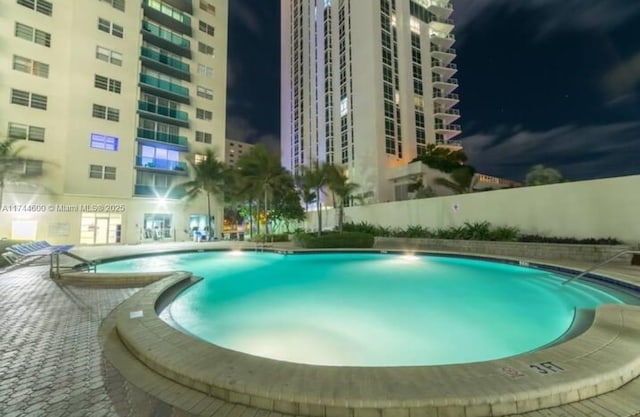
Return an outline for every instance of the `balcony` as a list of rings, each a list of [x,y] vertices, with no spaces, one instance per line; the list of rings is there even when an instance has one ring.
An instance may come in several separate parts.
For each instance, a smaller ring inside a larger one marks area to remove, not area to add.
[[[456,56],[456,50],[452,48],[444,48],[432,43],[430,49],[432,57],[440,61],[444,64],[449,64]]]
[[[167,148],[176,150],[181,151],[188,151],[188,143],[187,138],[183,136],[179,136],[147,129],[139,128],[137,130],[137,140],[145,142],[158,143],[168,144]]]
[[[138,108],[139,112],[145,112],[145,116],[157,121],[167,122],[184,127],[189,127],[188,113],[175,109],[156,105],[156,104],[143,101],[139,101]]]
[[[136,156],[136,168],[143,168],[151,170],[156,170],[166,172],[170,172],[183,175],[187,175],[187,166],[185,162],[181,161],[176,161],[161,159],[154,158],[142,156]]]
[[[459,118],[460,118],[460,110],[456,109],[447,108],[442,106],[436,106],[434,109],[434,116],[439,119],[443,120],[447,124],[451,123]]]
[[[179,186],[171,187],[158,187],[151,185],[135,184],[134,189],[134,196],[147,197],[157,198],[162,199],[180,199],[186,197],[186,191],[183,187]]]
[[[459,102],[459,98],[458,94],[454,93],[446,93],[438,90],[434,90],[433,95],[434,103],[436,108],[450,108]]]
[[[446,19],[452,14],[453,10],[452,2],[448,0],[422,0],[421,2],[426,4],[427,10],[436,15],[442,18]]]
[[[143,39],[161,48],[185,57],[191,59],[191,54],[190,41],[183,37],[165,29],[146,20],[142,22],[142,31]]]
[[[140,74],[140,84],[142,88],[147,90],[156,95],[186,104],[190,104],[189,89],[180,85],[145,74]]]
[[[145,17],[157,22],[171,29],[184,34],[188,36],[192,36],[191,18],[188,14],[176,9],[172,10],[166,7],[162,7],[163,10],[159,10],[155,8],[160,6],[156,4],[156,7],[148,1],[150,0],[143,0],[142,5]]]
[[[458,80],[455,78],[449,78],[436,73],[432,74],[432,81],[435,87],[439,89],[444,90],[445,93],[449,93],[458,87]]]
[[[430,34],[430,39],[432,43],[437,45],[443,48],[450,48],[455,42],[455,35],[451,33],[448,33],[432,31]]]
[[[452,138],[461,134],[461,126],[456,124],[448,124],[440,122],[436,122],[434,126],[434,130],[436,134],[440,134],[447,142]]]
[[[436,31],[440,32],[449,33],[453,30],[454,26],[453,20],[448,18],[448,16],[444,18],[444,15],[440,16],[436,14],[432,14],[430,17],[429,22],[430,27]]]
[[[141,51],[140,55],[142,60],[145,65],[155,70],[186,81],[191,81],[190,66],[187,64],[177,59],[149,48],[141,47]]]

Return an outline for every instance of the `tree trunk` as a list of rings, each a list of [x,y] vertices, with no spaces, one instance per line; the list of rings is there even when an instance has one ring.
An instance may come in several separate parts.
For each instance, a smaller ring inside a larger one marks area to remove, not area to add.
[[[320,237],[322,232],[322,207],[320,195],[320,188],[316,188],[317,202],[317,206],[318,226],[318,234],[317,232],[318,237]]]
[[[345,203],[341,202],[338,211],[338,228],[340,233],[344,232],[343,231],[344,210],[344,204]]]
[[[211,193],[207,192],[207,196],[208,224],[208,240],[211,240],[212,234],[211,214],[210,194]]]
[[[265,235],[267,235],[269,234],[269,230],[268,226],[269,222],[268,215],[268,194],[266,189],[265,189],[264,193],[264,197],[265,217]]]
[[[260,201],[258,197],[256,200],[256,234],[259,235],[260,233]]]

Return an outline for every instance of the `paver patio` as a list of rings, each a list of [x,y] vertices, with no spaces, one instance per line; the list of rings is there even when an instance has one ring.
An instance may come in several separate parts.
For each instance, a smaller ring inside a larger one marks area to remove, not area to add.
[[[31,266],[0,273],[0,417],[29,416],[65,417],[86,416],[96,417],[109,416],[148,416],[185,417],[193,415],[147,394],[125,379],[103,356],[98,337],[98,330],[103,319],[121,302],[138,290],[129,288],[89,288],[57,283],[48,278],[48,266]],[[528,413],[527,416],[598,416],[605,417],[640,416],[640,381],[636,379],[613,393],[560,407]],[[189,410],[222,417],[281,417],[281,414],[205,399],[196,393],[192,395],[193,407]],[[122,254],[150,250],[139,246],[127,249],[109,248],[94,251],[94,255]],[[170,398],[177,392],[184,401],[189,389],[173,385],[164,400],[176,403]],[[158,376],[149,372],[149,379],[160,380]]]

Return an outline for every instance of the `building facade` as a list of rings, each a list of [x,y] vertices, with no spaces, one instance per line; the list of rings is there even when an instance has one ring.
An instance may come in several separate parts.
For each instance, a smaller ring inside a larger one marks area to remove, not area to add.
[[[239,141],[228,139],[227,138],[225,142],[224,159],[226,164],[230,166],[234,166],[237,162],[239,157],[244,154],[249,152],[254,145],[246,142]]]
[[[393,200],[393,184],[389,179],[389,170],[409,163],[430,143],[453,145],[452,139],[461,133],[460,126],[452,123],[461,116],[455,107],[459,97],[453,92],[457,87],[455,59],[453,23],[449,18],[453,10],[449,0],[281,0],[281,66],[282,76],[281,99],[281,148],[283,165],[294,173],[316,161],[340,165],[345,168],[351,181],[359,184],[359,195],[366,202],[373,203]]]
[[[227,0],[76,0],[63,2],[48,0],[5,0],[0,6],[0,65],[3,74],[0,91],[0,136],[19,139],[20,155],[26,158],[24,170],[30,177],[25,183],[11,182],[4,191],[0,216],[0,237],[87,244],[134,243],[148,241],[189,240],[193,229],[207,226],[206,199],[185,200],[182,184],[188,180],[187,159],[211,147],[224,148],[225,136],[227,25]],[[222,208],[217,204],[215,215],[221,228]]]

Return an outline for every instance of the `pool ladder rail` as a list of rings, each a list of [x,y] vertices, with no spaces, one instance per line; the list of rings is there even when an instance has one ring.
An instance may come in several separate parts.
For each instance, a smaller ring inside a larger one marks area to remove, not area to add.
[[[585,270],[578,275],[569,278],[562,283],[563,286],[575,280],[579,279],[593,271],[605,265],[623,255],[628,254],[640,254],[640,250],[624,250],[608,258],[592,267]]]

